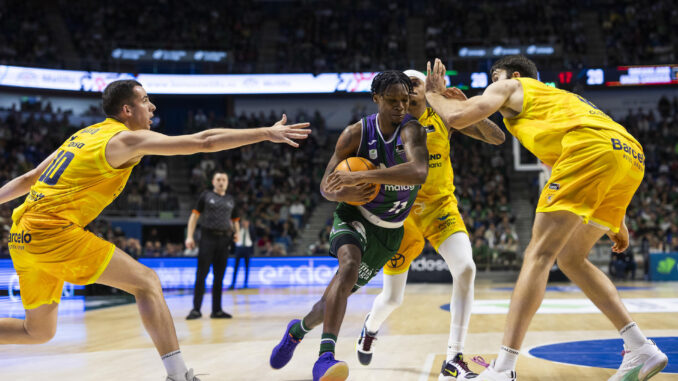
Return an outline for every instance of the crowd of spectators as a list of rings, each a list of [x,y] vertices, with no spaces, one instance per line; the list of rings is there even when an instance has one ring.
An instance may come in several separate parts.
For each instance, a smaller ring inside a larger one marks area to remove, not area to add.
[[[643,145],[645,157],[645,176],[627,211],[627,225],[633,238],[632,243],[636,251],[644,255],[652,251],[678,251],[678,95],[671,98],[665,96],[660,99],[656,109],[650,110],[639,109],[630,111],[618,121]]]
[[[461,47],[482,46],[486,47],[495,45],[514,46],[537,44],[547,44],[560,46],[564,67],[577,67],[584,58],[587,48],[586,34],[580,14],[587,7],[570,2],[529,0],[514,1],[440,2],[425,2],[424,13],[426,23],[425,44],[427,59],[431,60],[437,57],[455,57]]]
[[[674,63],[678,55],[678,37],[675,32],[678,28],[678,9],[672,0],[607,0],[604,6],[598,7],[599,16],[605,38],[607,53],[608,65],[634,65],[643,64]]]
[[[0,62],[46,65],[94,70],[128,69],[111,55],[116,48],[212,50],[228,52],[225,64],[204,69],[235,73],[284,72],[378,71],[385,68],[408,67],[424,58],[445,57],[451,64],[458,56],[459,47],[468,46],[523,46],[533,44],[551,44],[559,47],[558,62],[565,68],[596,65],[652,64],[675,61],[678,39],[672,31],[678,28],[678,11],[671,0],[589,0],[581,2],[522,0],[505,2],[489,1],[466,2],[358,0],[322,1],[248,2],[246,6],[234,0],[206,0],[187,7],[178,0],[154,0],[136,4],[134,12],[123,12],[113,3],[58,1],[51,5],[49,20],[14,15],[32,15],[35,11],[29,4],[14,0],[0,5]],[[607,50],[602,57],[595,53],[588,36],[598,34],[586,29],[598,28]],[[426,57],[411,57],[422,50],[412,46],[412,38],[420,38]],[[67,60],[59,47],[73,46]],[[597,11],[598,23],[582,15]],[[163,67],[178,67],[167,64],[153,66],[154,70],[172,70]],[[200,65],[175,70],[201,71]]]
[[[474,259],[478,267],[487,269],[499,266],[504,267],[510,266],[517,257],[518,237],[515,227],[515,218],[511,206],[508,180],[510,157],[510,145],[492,146],[455,132],[451,139],[452,149],[451,158],[454,170],[455,193],[461,213],[472,243]]]
[[[255,255],[284,255],[289,253],[308,216],[318,202],[318,188],[329,154],[327,147],[329,140],[329,135],[325,128],[325,121],[318,111],[310,115],[301,109],[294,115],[287,115],[291,122],[310,122],[313,126],[313,132],[309,139],[300,142],[300,147],[296,149],[283,144],[264,143],[209,155],[196,155],[190,160],[191,166],[190,188],[192,194],[198,194],[202,190],[210,187],[211,173],[218,168],[224,168],[229,175],[229,187],[227,191],[235,198],[237,214],[251,219],[254,229]],[[271,125],[280,120],[280,116],[272,111],[267,116],[264,112],[248,115],[244,112],[237,116],[230,116],[224,121],[225,125],[243,128]],[[201,110],[189,115],[189,128],[200,129],[203,119],[208,119]]]
[[[75,47],[79,60],[93,69],[107,69],[116,64],[110,53],[117,48],[138,49],[136,48],[176,50],[180,49],[218,51],[227,52],[228,67],[239,72],[254,72],[258,56],[258,43],[260,39],[260,27],[264,17],[259,4],[252,2],[245,7],[240,2],[233,0],[208,0],[195,3],[188,8],[184,2],[173,0],[153,0],[135,4],[134,11],[122,11],[116,3],[100,2],[74,2],[66,0],[59,0],[59,9],[70,34],[70,39]]]
[[[34,16],[37,11],[34,3],[17,0],[10,0],[0,3],[0,63],[16,63],[26,65],[40,65],[45,62],[56,62],[59,52],[48,24]]]

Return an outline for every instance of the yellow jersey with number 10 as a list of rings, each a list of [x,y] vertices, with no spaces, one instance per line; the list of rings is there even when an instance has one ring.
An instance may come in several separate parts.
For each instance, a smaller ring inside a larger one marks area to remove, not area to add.
[[[60,146],[55,157],[32,187],[23,204],[13,211],[12,219],[17,224],[23,215],[45,215],[65,219],[83,228],[99,215],[103,209],[113,201],[123,190],[135,164],[126,168],[116,169],[110,166],[105,157],[105,149],[110,139],[120,132],[128,130],[126,126],[115,119],[108,118],[104,121],[82,129],[75,133]]]
[[[614,121],[591,102],[576,94],[548,86],[534,78],[514,78],[520,82],[523,90],[523,98],[522,111],[516,116],[512,118],[504,118],[504,122],[509,132],[519,140],[521,144],[543,162],[550,166],[554,165],[562,153],[561,141],[566,133],[578,128],[587,127],[597,129],[614,131],[636,144],[641,145],[627,131],[624,127]]]
[[[449,133],[447,128],[438,114],[434,112],[432,108],[428,107],[424,113],[418,120],[427,131],[427,145],[429,156],[429,170],[427,178],[417,196],[417,202],[429,202],[449,197],[456,203],[457,202],[454,194],[455,187],[453,181],[454,178],[452,166],[450,160],[450,146]]]

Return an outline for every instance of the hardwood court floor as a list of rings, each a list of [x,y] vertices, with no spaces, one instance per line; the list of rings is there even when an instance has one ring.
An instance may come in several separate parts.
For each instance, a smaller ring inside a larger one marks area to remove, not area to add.
[[[231,320],[212,320],[206,317],[191,321],[183,319],[190,309],[192,295],[168,295],[168,304],[173,314],[185,360],[207,381],[273,380],[302,381],[311,380],[311,370],[319,348],[320,329],[311,332],[298,348],[292,361],[282,370],[272,370],[268,364],[270,352],[279,340],[288,321],[303,316],[322,293],[323,288],[281,288],[224,292],[224,308],[236,317]],[[0,380],[88,380],[164,380],[164,370],[132,304],[60,316],[57,337],[47,344],[35,346],[0,346]],[[355,338],[379,288],[367,288],[351,297],[337,346],[337,358],[348,361],[350,368],[349,380],[406,380],[421,381],[436,380],[445,353],[449,324],[449,313],[439,307],[449,302],[450,285],[409,284],[403,306],[394,313],[380,331],[372,366],[360,367],[354,352]],[[544,312],[536,315],[526,339],[517,369],[519,380],[606,380],[614,371],[610,369],[569,365],[533,358],[526,354],[529,348],[540,345],[581,340],[618,338],[618,334],[602,314],[590,311],[581,300],[585,298],[580,291],[564,288],[559,291],[547,292]],[[479,280],[476,284],[474,314],[471,318],[465,353],[469,357],[480,354],[488,360],[494,358],[501,341],[505,316],[501,309],[506,307],[511,285]],[[678,303],[677,283],[636,283],[623,284],[642,288],[620,291],[623,298],[641,312],[633,313],[634,318],[648,336],[678,336],[678,312],[651,312],[661,306]],[[653,380],[677,380],[678,374],[658,374]],[[206,295],[202,313],[209,312],[210,296]],[[620,357],[621,347],[609,355]],[[471,363],[472,368],[479,371],[481,367]]]

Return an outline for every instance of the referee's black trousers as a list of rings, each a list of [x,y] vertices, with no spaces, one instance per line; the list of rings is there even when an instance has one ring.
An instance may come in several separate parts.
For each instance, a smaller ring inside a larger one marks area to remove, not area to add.
[[[193,305],[195,310],[200,311],[205,291],[205,281],[211,265],[213,269],[212,304],[212,312],[217,312],[222,310],[221,301],[223,285],[223,280],[227,264],[228,255],[233,241],[233,235],[229,232],[218,234],[203,229],[199,245],[198,264],[195,284]]]

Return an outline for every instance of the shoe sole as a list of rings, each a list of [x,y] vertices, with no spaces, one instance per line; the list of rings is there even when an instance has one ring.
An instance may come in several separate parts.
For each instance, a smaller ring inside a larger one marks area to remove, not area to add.
[[[344,362],[339,362],[328,369],[322,377],[320,377],[319,381],[343,381],[348,378],[349,370],[348,365]]]
[[[668,363],[668,359],[665,354],[660,352],[661,353],[657,353],[648,359],[645,364],[641,369],[638,375],[639,381],[645,381],[649,379],[655,375],[660,372],[666,367]]]
[[[356,345],[355,347],[357,356],[360,364],[364,366],[368,366],[371,362],[372,357],[372,353],[369,354],[364,352],[360,351],[360,338],[356,341]]]

